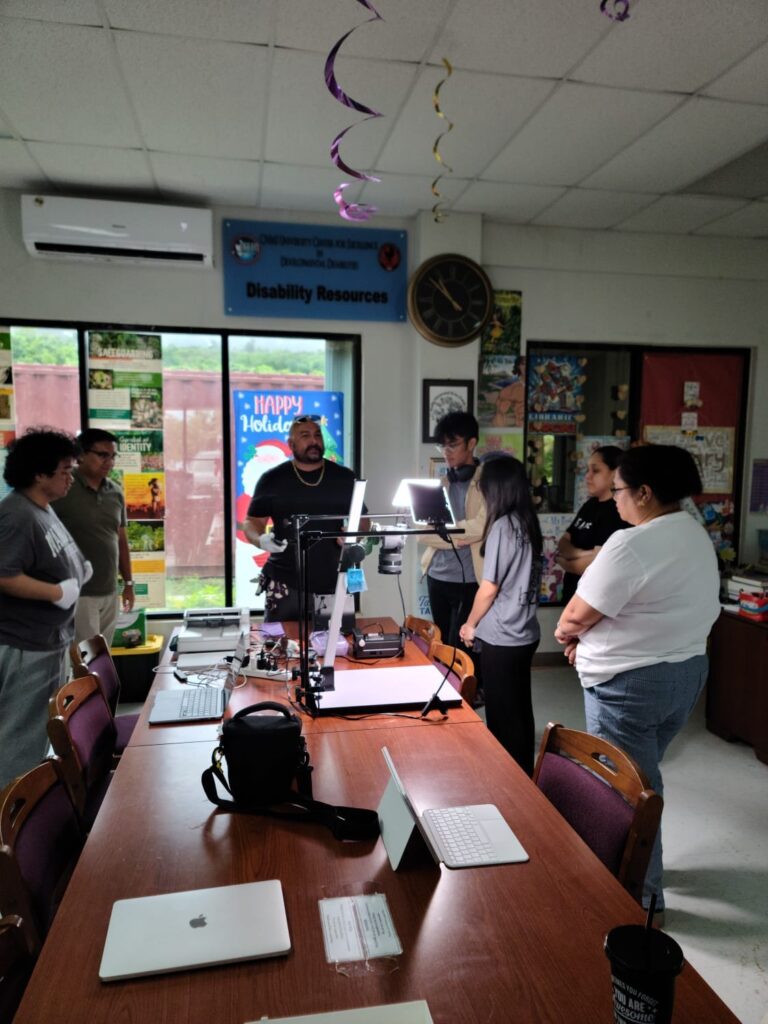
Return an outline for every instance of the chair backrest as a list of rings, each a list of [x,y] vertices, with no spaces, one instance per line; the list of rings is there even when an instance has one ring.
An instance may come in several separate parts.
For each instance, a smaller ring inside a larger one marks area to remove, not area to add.
[[[0,1022],[11,1022],[22,998],[34,961],[23,927],[23,920],[17,914],[0,918]]]
[[[543,736],[533,776],[534,782],[599,858],[639,903],[641,899],[644,880],[655,837],[658,830],[663,804],[662,798],[650,788],[647,778],[634,760],[621,749],[606,741],[581,731],[567,729],[556,723],[549,723]]]
[[[85,814],[89,795],[105,778],[113,768],[117,734],[113,716],[107,704],[98,679],[93,673],[72,679],[58,690],[49,703],[48,735],[54,750],[61,760],[63,776],[80,814]]]
[[[0,905],[4,914],[20,915],[28,950],[37,953],[54,916],[65,887],[83,844],[83,834],[79,817],[63,779],[60,764],[54,759],[49,759],[15,780],[0,793]]]
[[[73,675],[77,677],[89,674],[96,674],[109,706],[114,716],[119,701],[120,691],[120,680],[108,646],[105,639],[102,635],[98,634],[90,638],[73,644],[70,650],[70,658],[72,666]]]
[[[442,638],[440,629],[435,623],[429,620],[410,615],[405,618],[405,627],[411,635],[411,638],[419,649],[428,654],[430,647],[433,642],[441,642]]]
[[[433,642],[429,652],[431,659],[439,665],[450,668],[447,679],[461,695],[464,700],[471,704],[474,700],[477,688],[477,682],[474,672],[474,665],[470,656],[462,650],[440,642]]]

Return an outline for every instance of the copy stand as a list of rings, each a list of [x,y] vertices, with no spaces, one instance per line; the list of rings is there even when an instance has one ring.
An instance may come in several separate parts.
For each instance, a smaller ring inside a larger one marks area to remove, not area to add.
[[[334,689],[333,662],[336,639],[329,634],[329,642],[324,660],[330,660],[332,665],[310,666],[310,615],[311,599],[308,554],[316,542],[326,539],[335,539],[348,536],[345,530],[317,528],[314,524],[324,521],[338,522],[340,515],[296,515],[294,519],[294,531],[298,564],[299,586],[299,615],[298,632],[299,654],[299,682],[295,692],[296,701],[312,716],[317,716],[323,692]],[[352,535],[357,537],[420,536],[446,532],[445,523],[437,523],[426,528],[412,529],[354,531]],[[444,706],[436,695],[444,681],[422,711],[423,716],[434,707]],[[369,518],[380,520],[398,518],[397,514],[385,514],[372,516],[368,514]],[[446,533],[461,535],[465,530],[453,528]],[[328,650],[332,641],[334,645],[334,651]]]

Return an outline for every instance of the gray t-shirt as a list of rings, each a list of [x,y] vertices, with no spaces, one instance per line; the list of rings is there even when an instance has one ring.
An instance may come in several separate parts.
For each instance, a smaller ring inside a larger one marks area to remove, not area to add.
[[[433,579],[445,582],[475,583],[476,579],[470,546],[461,546],[451,550],[436,549],[430,562],[427,575]],[[456,523],[466,518],[466,498],[471,479],[451,482],[448,488],[448,498]]]
[[[0,501],[0,578],[11,577],[23,574],[47,583],[59,583],[68,578],[83,579],[83,559],[72,537],[51,508],[44,509],[22,494],[13,491]],[[66,647],[73,640],[75,605],[64,610],[47,601],[22,599],[0,592],[0,644],[24,650],[52,651]]]
[[[536,615],[541,574],[541,558],[535,555],[517,517],[502,517],[493,524],[486,540],[483,574],[484,579],[501,586],[490,608],[477,625],[474,635],[488,643],[501,646],[521,646],[539,640],[540,630]]]

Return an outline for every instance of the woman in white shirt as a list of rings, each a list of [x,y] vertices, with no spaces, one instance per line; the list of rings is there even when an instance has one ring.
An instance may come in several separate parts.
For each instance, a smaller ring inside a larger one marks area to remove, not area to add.
[[[588,731],[619,746],[636,759],[656,793],[664,793],[659,764],[670,742],[685,724],[702,691],[707,675],[706,640],[719,611],[719,580],[715,551],[704,529],[689,513],[680,510],[680,500],[703,490],[699,473],[691,454],[677,446],[652,445],[633,448],[621,457],[612,489],[620,517],[634,528],[612,534],[581,578],[576,593],[564,610],[554,635],[577,670],[583,687]],[[657,896],[657,913],[663,912],[661,836],[657,836],[644,887],[643,903],[648,907],[652,893]]]

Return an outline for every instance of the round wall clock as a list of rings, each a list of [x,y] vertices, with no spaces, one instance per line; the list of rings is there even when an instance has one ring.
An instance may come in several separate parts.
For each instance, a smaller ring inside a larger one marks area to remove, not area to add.
[[[408,287],[408,314],[415,328],[429,341],[446,346],[462,345],[476,337],[488,323],[493,311],[493,291],[490,281],[481,267],[468,257],[457,254],[441,254],[425,261],[413,274]]]

